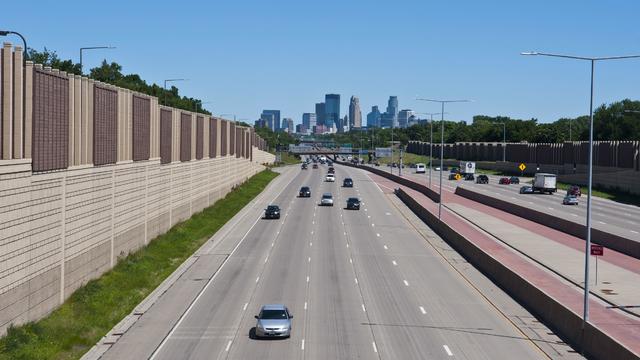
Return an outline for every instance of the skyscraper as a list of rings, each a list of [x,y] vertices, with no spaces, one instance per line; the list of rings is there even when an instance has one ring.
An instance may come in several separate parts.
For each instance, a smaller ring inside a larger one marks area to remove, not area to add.
[[[392,127],[397,127],[398,125],[397,121],[398,117],[398,101],[397,96],[390,96],[388,102],[386,113],[387,116],[385,116],[386,120],[390,122],[387,126],[389,127],[394,126]]]
[[[303,116],[302,123],[310,133],[317,124],[317,118],[315,113],[303,113]]]
[[[372,106],[372,111],[368,114],[367,115],[367,127],[380,127],[381,114],[379,110],[378,106]]]
[[[335,126],[338,127],[340,123],[340,94],[325,94],[325,125],[329,127]]]
[[[274,129],[275,116],[271,113],[267,113],[263,112],[261,115],[260,119],[264,122],[264,126],[272,130]]]
[[[281,130],[290,134],[293,134],[294,130],[294,124],[293,119],[289,118],[284,118],[282,122],[282,126]]]
[[[316,119],[317,125],[325,125],[325,122],[326,118],[325,113],[326,107],[324,102],[320,103],[316,103],[315,105],[315,109]]]
[[[409,109],[402,109],[398,114],[398,126],[401,128],[405,128],[409,126],[409,122],[410,118],[414,115],[414,111]]]
[[[362,116],[358,97],[352,96],[350,100],[349,111],[349,127],[350,129],[362,127]]]
[[[272,114],[273,116],[272,126],[268,126],[274,131],[278,131],[281,127],[280,122],[281,118],[280,117],[280,110],[263,110],[262,114]]]

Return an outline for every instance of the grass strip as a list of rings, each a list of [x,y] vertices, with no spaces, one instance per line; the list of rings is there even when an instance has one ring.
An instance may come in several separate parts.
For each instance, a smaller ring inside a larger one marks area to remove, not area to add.
[[[241,209],[260,193],[278,174],[268,169],[255,175],[210,207],[194,215],[189,219],[172,227],[169,231],[153,240],[147,247],[140,249],[118,262],[114,268],[74,292],[62,306],[43,319],[16,327],[9,328],[7,335],[0,340],[0,360],[63,359],[78,359],[95,344],[180,265]]]

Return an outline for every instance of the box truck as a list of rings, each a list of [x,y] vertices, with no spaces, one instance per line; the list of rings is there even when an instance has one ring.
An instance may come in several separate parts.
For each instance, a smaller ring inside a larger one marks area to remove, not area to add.
[[[475,174],[475,169],[476,165],[475,162],[466,161],[462,161],[459,165],[459,173],[462,175],[471,174]]]
[[[534,176],[532,189],[534,192],[547,193],[551,194],[557,191],[557,178],[555,174],[543,173],[536,173]]]

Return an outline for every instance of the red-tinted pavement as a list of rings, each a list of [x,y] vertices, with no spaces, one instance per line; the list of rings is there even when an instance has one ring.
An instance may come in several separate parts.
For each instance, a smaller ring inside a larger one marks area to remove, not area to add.
[[[562,281],[483,233],[466,221],[453,214],[443,206],[442,215],[442,220],[481,249],[546,293],[580,316],[583,311],[583,298],[581,289]],[[607,308],[602,302],[590,299],[590,322],[635,353],[640,355],[640,320]],[[444,203],[451,202],[456,202],[490,214],[523,227],[525,222],[527,229],[553,238],[558,237],[558,242],[574,247],[576,239],[564,234],[526,220],[477,203],[445,191],[443,195]],[[438,213],[438,205],[425,196],[418,192],[375,174],[368,174],[371,179],[380,186],[385,193],[391,192],[395,188],[401,188],[426,209],[434,214]],[[633,267],[633,262],[623,258],[624,255],[608,250],[609,256],[605,261],[610,261],[625,267]],[[584,242],[578,239],[581,243],[580,249],[584,249]],[[531,225],[536,224],[540,229]]]

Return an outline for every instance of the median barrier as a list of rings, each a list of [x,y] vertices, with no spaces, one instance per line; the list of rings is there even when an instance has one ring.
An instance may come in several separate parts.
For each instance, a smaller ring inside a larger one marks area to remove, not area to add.
[[[455,192],[456,194],[466,198],[501,210],[568,234],[580,238],[584,238],[586,234],[586,226],[578,223],[536,210],[483,194],[458,186]],[[640,242],[629,239],[597,229],[592,228],[591,233],[592,242],[596,243],[629,256],[640,259]]]
[[[600,359],[638,359],[638,356],[614,339],[593,325],[588,323],[582,329],[582,320],[580,316],[546,293],[470,241],[426,209],[400,188],[395,191],[397,196],[423,221],[435,231],[438,235],[475,267],[552,329],[566,341],[589,358]]]

